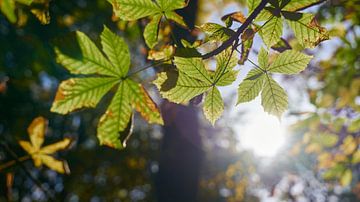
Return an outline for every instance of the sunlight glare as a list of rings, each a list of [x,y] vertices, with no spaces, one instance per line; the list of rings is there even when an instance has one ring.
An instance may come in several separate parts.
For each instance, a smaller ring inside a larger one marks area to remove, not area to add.
[[[273,116],[269,115],[265,113],[257,113],[252,116],[250,116],[247,122],[242,127],[241,131],[239,135],[241,145],[244,149],[248,149],[253,151],[256,155],[264,157],[273,157],[285,143],[285,128],[277,118]]]

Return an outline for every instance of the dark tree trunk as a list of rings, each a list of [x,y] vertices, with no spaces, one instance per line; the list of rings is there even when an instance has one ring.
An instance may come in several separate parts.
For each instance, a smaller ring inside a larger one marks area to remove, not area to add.
[[[165,125],[163,128],[164,136],[161,150],[159,166],[159,172],[156,181],[157,194],[159,202],[193,202],[197,201],[197,195],[198,189],[200,168],[203,157],[201,138],[199,132],[199,124],[198,115],[196,107],[179,105],[165,101],[162,105],[162,109]],[[186,8],[179,11],[178,13],[183,16],[186,23],[192,28],[194,27],[196,17],[198,2],[197,0],[191,0]],[[186,39],[189,41],[194,41],[194,37],[186,30],[176,27],[174,30],[174,34],[178,42],[181,39]]]

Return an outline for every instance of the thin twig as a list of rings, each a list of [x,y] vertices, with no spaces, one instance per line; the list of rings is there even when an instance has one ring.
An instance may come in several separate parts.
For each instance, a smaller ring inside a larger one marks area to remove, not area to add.
[[[55,201],[52,194],[46,189],[42,186],[41,182],[36,179],[25,166],[23,163],[24,162],[19,161],[19,159],[16,153],[4,142],[0,140],[0,146],[1,144],[4,149],[5,147],[5,149],[16,162],[18,164],[19,164],[22,169],[26,174],[39,188],[39,189],[43,191],[47,197],[48,197],[49,201]]]
[[[12,166],[16,163],[16,160],[13,160],[9,161],[5,163],[0,165],[0,173],[3,169],[4,170]],[[31,158],[29,157],[31,156],[27,155],[25,156],[20,157],[17,159],[21,162],[25,161]]]
[[[220,53],[224,50],[233,45],[233,42],[239,39],[240,36],[243,32],[252,22],[259,14],[265,7],[269,0],[262,0],[260,3],[250,15],[246,20],[239,28],[233,36],[226,41],[220,46],[216,49],[206,54],[202,55],[203,60],[204,59],[207,59],[216,55]]]
[[[132,76],[149,68],[158,66],[159,65],[164,64],[164,63],[169,61],[172,59],[168,59],[164,60],[160,60],[152,64],[150,64],[140,68],[137,70],[133,72],[131,72],[125,77],[127,78]]]

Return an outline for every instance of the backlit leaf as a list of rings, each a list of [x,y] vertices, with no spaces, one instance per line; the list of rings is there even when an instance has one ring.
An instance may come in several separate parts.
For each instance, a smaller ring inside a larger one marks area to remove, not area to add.
[[[95,107],[103,96],[119,81],[115,78],[111,77],[90,77],[88,78],[72,78],[62,82],[59,87],[54,101],[51,110],[52,112],[56,112],[62,114],[66,114],[80,108],[87,107]]]
[[[21,140],[19,142],[20,146],[30,155],[33,160],[36,167],[40,167],[43,163],[44,164],[51,169],[58,172],[63,174],[65,173],[69,174],[70,171],[67,165],[66,161],[58,160],[51,156],[58,151],[68,148],[71,143],[71,139],[67,138],[55,143],[45,146],[41,148],[44,141],[44,138],[48,122],[45,118],[41,117],[36,117],[33,121],[28,128],[28,133],[30,137],[30,142]]]
[[[225,41],[229,39],[235,32],[232,30],[215,23],[206,23],[202,25],[198,28],[201,30],[206,34],[208,42],[209,41],[214,42],[221,41]]]
[[[113,6],[113,10],[116,16],[117,16],[124,20],[128,21],[137,20],[141,18],[156,14],[161,12],[161,9],[151,0],[108,0]]]
[[[305,69],[312,58],[312,56],[309,56],[298,51],[292,50],[288,50],[278,55],[272,63],[268,68],[267,70],[271,72],[287,74],[296,74],[304,70]]]
[[[221,95],[219,91],[216,87],[212,87],[207,93],[205,99],[203,107],[204,114],[206,118],[206,119],[210,121],[212,125],[214,125],[216,120],[220,117],[224,110],[224,104]]]
[[[260,69],[256,68],[252,70],[251,70],[246,77],[243,82],[239,85],[238,90],[238,97],[237,104],[243,103],[244,102],[248,102],[256,98],[262,90],[265,76],[263,72]]]
[[[159,26],[158,26],[160,22],[162,16],[158,14],[159,15],[154,15],[150,22],[147,24],[144,30],[143,36],[144,36],[145,41],[149,48],[155,48],[153,47],[157,44],[158,38],[158,32]]]
[[[124,40],[113,33],[105,26],[104,25],[104,29],[101,35],[101,42],[103,50],[114,67],[114,69],[118,74],[122,76],[126,76],[130,66],[130,55],[129,50]]]
[[[282,1],[284,2],[288,2],[287,4],[282,6],[283,7],[282,10],[291,11],[295,11],[303,9],[308,7],[316,3],[321,2],[321,0],[291,0],[289,1]]]
[[[276,116],[280,118],[283,112],[287,110],[288,106],[288,100],[287,95],[283,88],[274,80],[268,75],[266,75],[264,83],[264,87],[263,90],[261,94],[262,101],[261,101],[265,111]]]
[[[184,0],[156,0],[156,1],[159,5],[162,10],[165,11],[175,10],[180,9],[186,6],[186,1]]]
[[[142,86],[127,77],[130,65],[130,59],[129,50],[123,39],[114,34],[105,26],[101,36],[101,43],[107,58],[100,52],[92,41],[84,34],[79,32],[77,33],[83,56],[81,60],[71,58],[62,54],[57,49],[58,60],[73,73],[78,74],[91,74],[91,77],[71,78],[61,83],[57,93],[51,110],[58,113],[65,114],[84,107],[95,107],[105,94],[118,83],[117,91],[104,115],[102,116],[98,125],[97,135],[101,144],[120,149],[124,147],[125,143],[120,141],[124,140],[120,136],[128,127],[129,121],[134,109],[136,109],[144,119],[151,123],[163,124],[160,113],[155,104]]]
[[[40,149],[44,141],[44,138],[48,123],[46,119],[42,117],[38,117],[34,119],[28,128],[27,132],[28,132],[30,139],[31,143],[35,149]]]
[[[259,32],[260,35],[262,39],[268,48],[269,48],[277,43],[282,35],[283,29],[283,23],[281,17],[273,16],[270,20],[266,22]]]
[[[201,58],[191,58],[175,57],[174,59],[174,63],[178,69],[188,76],[201,81],[207,84],[211,84],[212,83],[211,80],[212,80],[208,73],[208,71],[205,66]]]
[[[204,82],[193,78],[186,75],[185,73],[179,72],[177,76],[171,72],[163,72],[158,74],[158,78],[153,82],[159,90],[162,97],[176,103],[185,103],[187,102],[196,96],[201,94],[208,90],[212,86],[208,82]],[[177,84],[173,87],[167,90],[166,82],[169,80],[175,80]]]
[[[252,13],[256,7],[260,4],[261,0],[247,0],[247,6],[249,10],[249,13]]]
[[[323,41],[329,39],[329,35],[326,29],[320,26],[317,22],[313,14],[307,13],[303,13],[305,14],[301,14],[301,18],[299,19],[293,19],[287,18],[286,20],[290,27],[294,32],[295,36],[301,45],[305,47],[313,48]]]
[[[159,25],[163,16],[168,20],[171,20],[184,27],[187,27],[186,23],[184,22],[182,17],[175,13],[174,10],[181,9],[187,5],[185,0],[158,0],[154,1],[150,0],[107,0],[112,4],[115,15],[123,20],[129,21],[136,20],[146,17],[151,17],[151,21],[146,27],[144,31],[144,38],[146,43],[150,48],[154,48],[158,41]]]

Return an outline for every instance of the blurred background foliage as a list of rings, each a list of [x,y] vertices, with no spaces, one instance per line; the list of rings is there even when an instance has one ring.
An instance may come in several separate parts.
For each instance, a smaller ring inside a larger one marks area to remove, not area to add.
[[[49,169],[36,169],[30,160],[0,172],[0,201],[45,201],[49,200],[70,201],[156,201],[156,176],[159,171],[159,162],[163,133],[159,126],[150,126],[136,117],[137,126],[125,150],[119,151],[99,146],[95,136],[97,116],[105,110],[105,103],[109,102],[108,97],[101,101],[98,108],[73,113],[67,116],[60,116],[49,111],[59,82],[70,76],[62,67],[55,63],[53,46],[57,45],[72,55],[79,53],[73,33],[76,30],[81,30],[97,41],[104,24],[126,39],[131,48],[133,68],[140,67],[146,64],[146,51],[141,34],[145,21],[125,23],[113,17],[111,5],[103,0],[48,1],[43,0],[29,6],[20,1],[16,2],[13,13],[0,14],[0,140],[2,144],[0,148],[0,163],[14,160],[12,152],[20,156],[26,155],[18,144],[18,140],[28,138],[26,129],[34,118],[41,115],[49,119],[49,128],[45,139],[46,143],[53,143],[65,137],[71,137],[75,141],[68,151],[58,153],[58,157],[67,160],[71,171],[71,175],[61,175]],[[314,110],[309,112],[294,111],[287,116],[297,121],[290,127],[285,147],[279,154],[271,159],[264,159],[249,151],[238,149],[237,132],[230,126],[235,122],[241,122],[241,114],[235,121],[226,112],[217,128],[210,127],[199,114],[201,120],[200,129],[203,145],[201,149],[204,155],[201,168],[197,201],[259,201],[265,197],[288,201],[353,201],[360,200],[360,153],[359,149],[360,137],[359,93],[360,89],[360,1],[333,0],[316,7],[319,21],[331,30],[333,44],[325,43],[312,52],[317,58],[301,76],[306,84],[306,96]],[[206,1],[199,0],[197,24],[205,21],[213,15],[220,17],[226,7],[233,4],[242,8],[245,2],[240,0]],[[153,78],[154,72],[146,71],[137,78],[149,89],[153,88],[148,82]],[[168,28],[164,27],[162,31],[165,38],[170,34]],[[296,49],[296,42],[292,42],[292,36],[288,36],[289,43]],[[2,7],[6,0],[0,0]],[[291,83],[291,79],[285,78],[287,82]]]

